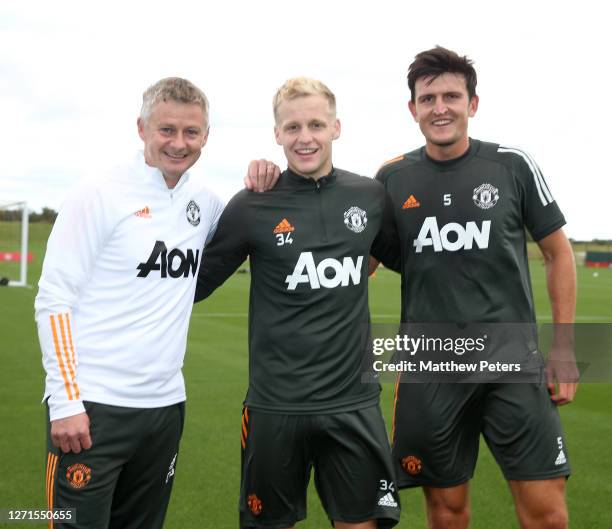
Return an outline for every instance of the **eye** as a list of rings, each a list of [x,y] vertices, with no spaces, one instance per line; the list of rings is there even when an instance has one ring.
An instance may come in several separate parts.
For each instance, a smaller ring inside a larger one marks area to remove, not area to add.
[[[311,124],[311,128],[316,129],[314,130],[322,129],[324,126],[324,124],[319,122],[315,122]]]
[[[187,132],[188,135],[192,137],[197,137],[199,134],[199,130],[197,129],[188,129]]]
[[[172,134],[173,130],[171,127],[160,127],[160,129],[159,129],[162,134],[166,134],[167,135]]]

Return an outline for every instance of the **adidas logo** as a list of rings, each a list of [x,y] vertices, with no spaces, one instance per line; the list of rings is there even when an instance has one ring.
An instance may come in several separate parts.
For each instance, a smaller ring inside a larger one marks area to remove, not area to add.
[[[273,232],[275,234],[291,232],[293,232],[295,229],[289,222],[286,218],[283,218],[274,229]]]
[[[395,500],[392,494],[389,492],[384,496],[379,499],[378,504],[380,506],[394,507],[398,507],[398,503]]]
[[[555,466],[558,466],[566,463],[567,461],[566,457],[563,451],[564,450],[560,450],[555,462]]]
[[[142,209],[136,212],[135,211],[135,215],[138,217],[145,218],[151,218],[150,210],[148,206],[147,206]]]
[[[415,195],[410,195],[408,199],[403,203],[402,209],[405,209],[416,208],[420,207],[420,202],[413,196]]]

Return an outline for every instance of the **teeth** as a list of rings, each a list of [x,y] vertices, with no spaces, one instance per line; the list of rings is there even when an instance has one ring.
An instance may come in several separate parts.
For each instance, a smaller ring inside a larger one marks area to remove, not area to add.
[[[445,125],[451,123],[451,120],[445,119],[447,120],[437,120],[432,123],[435,125]]]
[[[182,159],[187,155],[177,155],[168,153],[164,153],[168,156],[175,159]]]
[[[298,149],[296,152],[299,154],[308,154],[312,153],[316,151],[316,149],[312,148],[308,149]]]

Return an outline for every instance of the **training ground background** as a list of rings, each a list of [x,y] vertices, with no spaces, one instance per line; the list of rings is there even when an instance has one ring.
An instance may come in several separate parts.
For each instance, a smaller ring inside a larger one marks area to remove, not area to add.
[[[181,528],[223,529],[236,527],[239,483],[241,411],[247,384],[247,317],[249,274],[236,274],[208,300],[196,306],[192,318],[184,370],[188,395],[186,421],[172,499],[165,528]],[[30,248],[34,255],[29,271],[29,283],[33,288],[0,288],[0,486],[0,508],[43,508],[45,504],[45,412],[41,403],[44,376],[33,314],[33,304],[50,224],[30,224]],[[572,527],[579,529],[606,529],[612,527],[612,384],[582,384],[575,402],[561,408],[573,473],[568,483],[568,501]],[[476,474],[471,484],[473,529],[510,529],[517,528],[510,493],[486,446],[482,443]],[[612,269],[595,270],[579,267],[577,322],[612,323]],[[399,276],[380,269],[370,283],[370,304],[373,322],[392,323],[399,318]],[[425,528],[422,493],[417,489],[401,493],[403,512],[400,528]],[[531,267],[539,322],[551,321],[542,261],[532,260]],[[330,527],[311,483],[307,520],[297,526],[305,529]],[[389,426],[393,389],[392,384],[384,384],[381,405]],[[14,528],[41,526],[29,523],[9,525]]]

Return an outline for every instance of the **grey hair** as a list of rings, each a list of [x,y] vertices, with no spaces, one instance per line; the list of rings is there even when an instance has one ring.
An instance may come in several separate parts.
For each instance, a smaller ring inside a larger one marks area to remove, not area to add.
[[[204,92],[188,80],[177,77],[169,77],[160,80],[145,90],[143,94],[143,101],[140,114],[141,118],[145,124],[151,116],[154,105],[162,101],[174,101],[187,104],[197,104],[202,108],[206,126],[207,128],[209,124],[209,102]]]

